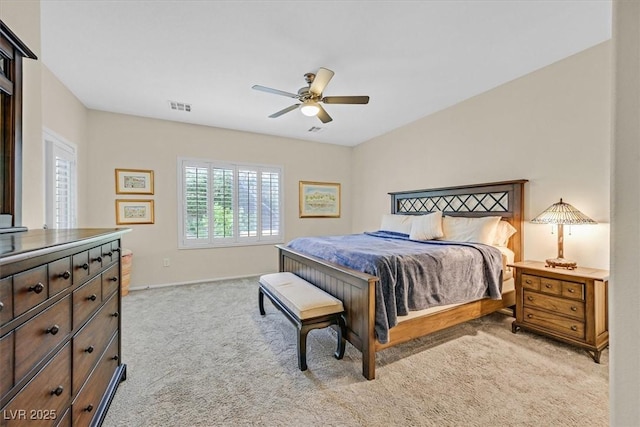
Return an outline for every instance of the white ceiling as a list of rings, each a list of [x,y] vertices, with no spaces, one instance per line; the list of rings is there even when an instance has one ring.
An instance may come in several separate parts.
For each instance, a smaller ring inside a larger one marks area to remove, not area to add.
[[[42,61],[88,108],[334,144],[356,145],[611,38],[611,2],[594,0],[398,1],[191,1],[42,0]],[[305,84],[303,74],[316,71],[320,66],[336,71],[323,95],[370,95],[369,105],[328,105],[324,107],[334,120],[324,125],[316,117],[306,117],[296,110],[274,119],[266,117],[294,103],[292,98],[251,90],[254,83],[294,93]],[[191,113],[170,110],[169,100],[192,104]],[[322,128],[317,134],[307,131],[314,125]]]

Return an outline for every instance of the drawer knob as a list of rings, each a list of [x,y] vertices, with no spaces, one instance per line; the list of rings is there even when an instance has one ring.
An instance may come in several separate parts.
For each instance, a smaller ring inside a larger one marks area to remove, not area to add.
[[[569,288],[568,291],[570,293],[575,293],[575,289],[571,288]]]
[[[4,307],[4,305],[1,301],[0,303],[0,311],[2,311]]]
[[[114,312],[111,316],[117,318],[119,317],[119,313],[118,312]]]
[[[121,252],[121,248],[116,248],[112,250],[115,252],[119,252],[120,253]]]
[[[71,276],[70,272],[68,271],[66,271],[58,275],[58,277],[62,278],[66,280],[70,278]]]
[[[114,277],[110,277],[108,280],[110,281],[117,282],[118,280],[117,276],[112,276]]]
[[[577,331],[577,326],[573,325],[570,329],[573,331]]]
[[[59,331],[59,326],[57,325],[55,325],[45,331],[46,333],[50,333],[52,335],[56,335]]]
[[[571,310],[575,312],[576,310],[577,312],[577,307],[573,306],[572,305]]]
[[[92,296],[87,297],[87,300],[94,301],[96,301],[97,297],[97,295],[95,294],[90,295]]]
[[[552,286],[552,285],[548,283],[546,284],[545,285],[546,288],[551,288]]]
[[[532,280],[528,279],[527,280],[526,278],[525,283],[530,284],[532,284]]]
[[[119,360],[119,356],[118,355],[114,355],[111,359],[115,361],[118,361]]]
[[[112,257],[113,253],[114,252],[106,252],[108,253],[104,253],[103,256],[105,256]]]
[[[80,268],[85,269],[83,270],[88,270],[89,268],[89,264],[87,263],[85,263],[81,265]]]
[[[89,404],[84,410],[87,412],[91,412],[93,409],[94,408],[93,405]]]
[[[64,392],[64,388],[62,386],[58,386],[57,388],[51,391],[51,395],[54,395],[59,396]]]
[[[28,288],[28,291],[33,292],[37,294],[40,294],[44,289],[44,285],[40,282]]]
[[[94,351],[94,347],[92,346],[90,346],[84,350],[86,352],[90,354]]]
[[[529,296],[526,298],[530,301],[533,301],[535,299],[531,296]]]
[[[532,314],[528,314],[527,317],[529,318],[533,318],[533,315]]]
[[[94,262],[102,262],[102,258],[103,257],[99,256],[95,258],[91,261]]]

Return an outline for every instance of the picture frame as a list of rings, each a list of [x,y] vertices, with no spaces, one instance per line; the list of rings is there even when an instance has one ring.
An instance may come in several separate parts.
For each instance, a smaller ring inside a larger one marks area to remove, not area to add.
[[[116,199],[116,224],[120,225],[131,224],[154,224],[154,200]]]
[[[339,218],[341,214],[341,183],[299,181],[299,214],[300,218]]]
[[[124,169],[115,169],[116,190],[116,194],[147,195],[154,195],[154,170]]]

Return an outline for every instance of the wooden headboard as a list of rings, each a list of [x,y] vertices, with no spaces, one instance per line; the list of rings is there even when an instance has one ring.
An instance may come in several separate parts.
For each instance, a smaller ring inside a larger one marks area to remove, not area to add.
[[[515,253],[515,261],[522,261],[524,240],[523,236],[524,206],[524,185],[528,180],[519,180],[430,189],[396,192],[389,193],[391,197],[391,212],[395,214],[402,214],[417,215],[437,211],[442,211],[444,215],[473,217],[492,216],[500,216],[516,228],[517,232],[510,238],[508,247]]]

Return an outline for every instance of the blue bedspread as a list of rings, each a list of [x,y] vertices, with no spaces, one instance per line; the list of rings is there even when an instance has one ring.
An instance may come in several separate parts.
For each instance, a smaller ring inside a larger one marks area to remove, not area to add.
[[[397,324],[398,316],[407,315],[409,311],[450,304],[468,302],[482,298],[501,299],[502,279],[502,255],[498,249],[484,244],[437,241],[412,241],[406,235],[381,231],[368,233],[338,236],[296,238],[286,246],[297,251],[379,277],[376,289],[376,305],[375,328],[377,339],[382,343],[388,343],[389,329]]]

